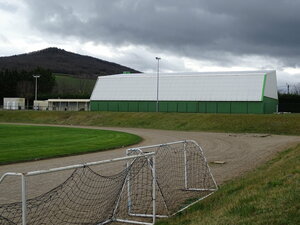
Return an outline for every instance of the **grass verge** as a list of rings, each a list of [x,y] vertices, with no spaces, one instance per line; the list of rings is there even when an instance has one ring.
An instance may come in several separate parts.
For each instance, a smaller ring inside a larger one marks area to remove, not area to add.
[[[217,225],[227,225],[231,224],[238,225],[264,225],[268,224],[277,225],[289,225],[300,224],[300,218],[299,214],[300,208],[300,145],[278,154],[275,158],[254,171],[249,173],[243,177],[234,180],[224,184],[220,188],[217,192],[208,198],[196,204],[182,213],[172,218],[167,219],[163,219],[157,222],[157,225],[198,225],[202,224]]]
[[[287,114],[283,115],[271,114],[267,115],[227,114],[211,114],[189,113],[151,113],[106,112],[70,112],[44,111],[0,111],[0,122],[46,123],[55,124],[65,124],[99,126],[124,127],[149,128],[156,129],[195,131],[225,132],[244,133],[266,133],[275,134],[296,135],[300,135],[300,114]]]
[[[122,132],[111,131],[74,128],[51,127],[33,126],[7,125],[0,125],[0,164],[4,164],[18,162],[49,158],[54,157],[71,155],[106,150],[124,146],[126,146],[140,142],[141,138],[135,135]]]

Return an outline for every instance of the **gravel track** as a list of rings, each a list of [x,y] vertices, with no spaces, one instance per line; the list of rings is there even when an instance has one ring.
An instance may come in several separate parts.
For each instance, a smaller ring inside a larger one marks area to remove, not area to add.
[[[195,140],[203,147],[205,156],[209,162],[218,161],[225,161],[225,164],[216,164],[210,163],[212,172],[218,184],[221,184],[236,177],[240,176],[253,169],[270,159],[274,154],[300,142],[300,136],[294,136],[273,135],[257,134],[242,134],[222,133],[200,132],[171,131],[165,130],[144,129],[134,128],[119,128],[79,126],[51,125],[41,124],[37,126],[55,126],[113,130],[126,132],[139,135],[143,138],[142,142],[134,146],[152,145],[181,140]],[[121,148],[108,151],[58,158],[0,166],[0,176],[6,172],[25,172],[58,167],[81,163],[101,160],[125,156],[125,148]],[[28,180],[28,197],[30,198],[45,193],[64,181],[69,176],[72,171],[67,172],[31,177]],[[10,177],[0,184],[0,204],[12,202],[20,200],[20,178],[16,177]],[[106,170],[113,171],[109,166]]]

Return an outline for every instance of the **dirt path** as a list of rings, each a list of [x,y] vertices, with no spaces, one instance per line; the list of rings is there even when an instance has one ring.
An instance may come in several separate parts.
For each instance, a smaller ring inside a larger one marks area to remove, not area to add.
[[[209,162],[218,160],[227,162],[221,165],[211,165],[212,172],[218,184],[241,175],[254,168],[271,158],[277,152],[283,150],[290,146],[300,142],[300,136],[294,136],[269,135],[255,134],[242,134],[220,133],[196,132],[173,131],[130,128],[116,128],[100,127],[78,126],[63,126],[66,127],[77,127],[95,129],[104,129],[122,131],[139,135],[145,140],[136,146],[149,145],[188,139],[195,140],[203,147],[205,156]],[[125,148],[114,150],[67,157],[15,164],[0,166],[0,176],[6,172],[23,172],[64,166],[81,163],[113,158],[117,157],[121,157],[125,155]],[[43,193],[49,190],[64,181],[70,172],[55,174],[49,175],[49,174],[37,177],[31,177],[28,181],[28,192],[29,198]],[[0,186],[0,204],[16,201],[20,200],[20,178],[13,177],[6,180]]]

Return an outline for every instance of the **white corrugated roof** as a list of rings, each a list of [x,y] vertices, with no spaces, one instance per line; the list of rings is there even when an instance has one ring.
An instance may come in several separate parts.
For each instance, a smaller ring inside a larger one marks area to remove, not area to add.
[[[48,99],[48,102],[90,102],[90,99]]]
[[[225,72],[193,73],[160,73],[159,78],[159,100],[162,101],[244,101],[261,101],[262,98],[265,75],[275,75],[275,82],[276,80],[276,75],[274,71],[247,71],[243,72]],[[122,74],[99,77],[91,97],[91,100],[129,100],[154,101],[157,97],[157,74],[148,74]]]

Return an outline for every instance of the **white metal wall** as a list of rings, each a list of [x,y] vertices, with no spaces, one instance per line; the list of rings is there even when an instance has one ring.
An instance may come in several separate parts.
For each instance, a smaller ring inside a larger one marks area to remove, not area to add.
[[[164,101],[261,101],[262,95],[264,76],[267,72],[268,76],[273,71],[258,71],[254,72],[242,72],[192,73],[182,74],[160,74],[159,96],[159,100]],[[109,76],[99,77],[91,97],[91,100],[127,100],[156,101],[156,84],[157,74],[120,74]],[[268,89],[267,93],[269,93],[269,89],[274,89],[274,81],[266,86]],[[275,88],[277,90],[276,83]]]
[[[269,97],[274,99],[278,99],[278,93],[277,84],[276,71],[272,71],[268,73],[267,74],[265,87],[264,96]]]

